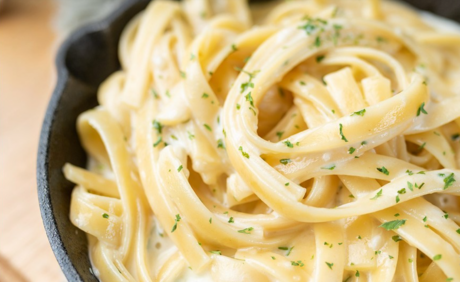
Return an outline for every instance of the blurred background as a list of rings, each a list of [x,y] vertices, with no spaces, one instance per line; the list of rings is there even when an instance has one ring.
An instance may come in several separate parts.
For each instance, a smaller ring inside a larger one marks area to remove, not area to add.
[[[80,25],[102,17],[118,6],[121,0],[0,0],[0,282],[31,281],[66,281],[57,263],[49,245],[43,226],[39,210],[36,185],[36,158],[40,129],[48,101],[53,90],[56,79],[54,60],[59,45],[68,33]]]
[[[81,25],[103,17],[125,0],[0,0],[0,282],[31,281],[66,281],[54,257],[44,231],[38,205],[36,185],[36,156],[41,123],[56,80],[56,73],[54,65],[54,59],[59,45],[69,32]],[[460,0],[406,0],[413,5],[460,21]]]

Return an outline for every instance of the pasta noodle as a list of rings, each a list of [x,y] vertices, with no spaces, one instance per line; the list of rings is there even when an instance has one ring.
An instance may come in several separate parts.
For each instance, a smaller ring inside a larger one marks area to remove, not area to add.
[[[72,194],[70,218],[73,224],[88,234],[89,251],[94,271],[102,281],[460,281],[460,141],[460,67],[459,34],[442,30],[429,24],[416,12],[397,3],[374,0],[321,0],[277,2],[249,7],[244,0],[187,0],[183,2],[154,1],[127,25],[119,43],[119,55],[122,69],[108,77],[98,90],[99,106],[80,115],[77,126],[81,142],[89,157],[87,170],[66,163],[63,174],[76,185]]]

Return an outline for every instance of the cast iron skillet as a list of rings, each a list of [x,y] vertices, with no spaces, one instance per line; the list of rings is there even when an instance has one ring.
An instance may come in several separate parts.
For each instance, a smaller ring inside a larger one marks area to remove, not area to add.
[[[57,83],[47,109],[41,132],[38,152],[37,169],[38,194],[41,213],[45,229],[55,256],[66,277],[70,281],[99,281],[92,272],[88,255],[87,240],[84,232],[76,228],[69,220],[70,196],[74,185],[65,179],[62,172],[63,165],[67,162],[84,168],[86,162],[86,155],[80,144],[76,131],[76,119],[79,114],[97,105],[96,94],[98,86],[112,73],[120,68],[118,57],[118,43],[120,35],[124,27],[133,16],[146,7],[150,0],[127,0],[122,6],[106,19],[100,22],[89,25],[73,33],[64,43],[59,50],[56,61],[58,77]],[[460,1],[452,0],[406,0],[410,3],[420,8],[460,22]]]

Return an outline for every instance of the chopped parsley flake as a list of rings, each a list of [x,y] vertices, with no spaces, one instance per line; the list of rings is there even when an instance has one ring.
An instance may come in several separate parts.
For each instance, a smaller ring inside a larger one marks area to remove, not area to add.
[[[396,192],[399,194],[405,194],[406,193],[406,189],[404,188],[401,189]]]
[[[182,167],[184,166],[180,165],[177,170],[179,172],[184,168]]]
[[[291,261],[291,265],[293,266],[297,266],[302,267],[304,266],[304,263],[300,260],[296,261]]]
[[[322,31],[323,29],[323,27],[322,26],[327,24],[327,21],[320,19],[306,18],[307,21],[305,25],[297,27],[300,29],[304,29],[307,34],[307,35],[311,35],[314,31],[318,30],[318,29]]]
[[[181,218],[179,214],[176,214],[175,223],[172,228],[171,233],[173,233],[177,228],[177,223],[180,222]]]
[[[228,223],[234,223],[234,221],[233,217],[230,217],[228,221]]]
[[[348,150],[348,154],[353,154],[354,153],[356,149],[354,147],[350,147]]]
[[[334,165],[336,164],[332,164],[332,165],[324,167],[321,167],[321,169],[332,170],[334,170],[336,166]]]
[[[358,269],[355,274],[356,277],[360,277],[360,274]]]
[[[217,142],[217,148],[225,149],[225,147],[224,143],[222,139],[218,139]]]
[[[419,148],[419,149],[417,150],[422,151],[426,145],[426,142],[424,142]]]
[[[314,46],[319,47],[321,46],[321,40],[320,36],[316,36],[314,44]]]
[[[212,131],[212,128],[207,124],[203,124],[203,125],[208,131]]]
[[[332,268],[334,264],[333,263],[325,262],[328,267],[332,270]]]
[[[279,250],[287,250],[290,248],[286,247],[278,247]]]
[[[360,116],[364,116],[364,115],[366,111],[366,109],[361,109],[363,110],[357,111],[351,114],[351,116],[359,115]]]
[[[162,138],[161,135],[153,145],[153,147],[155,147],[159,145],[162,141]]]
[[[382,43],[388,41],[383,37],[379,36],[376,38],[377,42]]]
[[[442,254],[438,254],[434,256],[433,259],[434,261],[439,260],[442,258]]]
[[[245,158],[249,159],[250,157],[248,153],[243,151],[243,149],[241,145],[239,148],[239,152],[240,150],[242,154]]]
[[[303,81],[299,81],[299,84],[303,86],[307,84]]]
[[[191,141],[192,140],[195,138],[195,135],[191,133],[188,131],[187,130],[188,136],[188,137]]]
[[[447,212],[444,211],[444,213],[443,217],[446,219],[448,219],[449,216]]]
[[[426,222],[427,221],[427,217],[426,215],[423,219],[423,222]]]
[[[421,113],[426,114],[428,114],[424,108],[425,104],[424,101],[420,106],[417,111],[417,116],[420,116]]]
[[[408,189],[411,191],[413,191],[413,184],[407,181]]]
[[[379,227],[381,227],[389,231],[391,230],[395,230],[399,228],[401,226],[405,224],[406,220],[404,219],[400,220],[395,220],[386,222],[380,225]]]
[[[204,98],[208,98],[209,96],[209,94],[205,93],[203,93],[201,97]]]
[[[246,90],[250,88],[254,88],[254,83],[253,85],[252,79],[256,76],[258,72],[261,72],[258,70],[251,72],[253,73],[245,71],[240,68],[234,68],[238,71],[241,71],[245,73],[249,76],[249,81],[241,84],[240,89],[241,87],[241,93],[245,92]]]
[[[288,140],[283,142],[285,144],[286,144],[287,147],[292,148],[293,148],[293,144]]]
[[[163,125],[159,122],[157,120],[153,120],[152,124],[154,129],[157,129],[155,130],[159,133],[157,134],[161,134],[162,133]]]
[[[284,131],[279,131],[277,132],[276,133],[277,137],[278,135],[279,141],[284,133]]]
[[[249,81],[242,84],[241,85],[241,93],[245,92],[248,88],[249,90],[249,87],[254,88],[254,84],[250,81],[252,80]]]
[[[238,50],[236,45],[234,44],[232,44],[231,47],[233,52],[237,51]]]
[[[280,159],[280,163],[284,164],[282,165],[286,165],[291,162],[292,162],[291,159]]]
[[[318,62],[318,63],[322,61],[323,59],[324,61],[325,56],[323,55],[318,56],[316,58],[316,62]]]
[[[222,254],[220,250],[212,250],[214,251],[210,251],[210,253],[220,255]]]
[[[400,198],[398,194],[396,197],[396,203],[399,203],[400,202]]]
[[[251,92],[250,92],[245,96],[246,100],[247,101],[248,101],[252,107],[254,107],[254,103],[253,99],[251,95]]]
[[[238,230],[238,233],[248,234],[252,234],[249,232],[253,231],[253,227],[248,227],[250,228],[241,229],[243,230]]]
[[[180,74],[183,79],[187,78],[186,77],[186,73],[182,71],[180,71]]]
[[[451,135],[452,142],[453,141],[458,141],[460,138],[460,134],[458,133]]]
[[[294,247],[293,245],[290,249],[289,247],[288,253],[287,251],[286,256],[289,256],[291,252]]]
[[[393,237],[392,235],[392,239],[394,242],[398,242],[402,240],[402,238],[398,235],[394,235]]]
[[[103,218],[108,219],[109,217],[110,216],[106,213],[105,212],[102,216]]]
[[[272,260],[276,260],[277,259],[273,256],[271,256]]]
[[[448,188],[453,185],[453,184],[456,180],[454,178],[454,173],[451,173],[450,175],[445,178],[443,179],[445,180],[443,180],[445,184],[443,188],[444,190]]]
[[[159,95],[158,94],[154,89],[151,89],[152,95],[153,95],[155,99],[159,99]]]
[[[389,175],[389,171],[383,166],[381,168],[377,168],[378,171],[386,175]]]
[[[288,182],[284,184],[286,185],[284,186],[289,186],[289,182]]]
[[[400,215],[401,214],[397,213],[393,215],[396,217],[399,217]]]
[[[347,138],[344,136],[343,131],[343,125],[341,124],[339,124],[339,132],[341,137],[341,141],[342,140],[346,142],[348,142]]]
[[[376,194],[375,196],[371,198],[371,200],[375,200],[382,196],[382,194],[383,190],[381,188]]]

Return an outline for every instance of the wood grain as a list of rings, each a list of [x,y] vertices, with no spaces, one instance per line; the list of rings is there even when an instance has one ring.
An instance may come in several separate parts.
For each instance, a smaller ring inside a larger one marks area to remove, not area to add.
[[[40,128],[46,106],[56,79],[54,65],[56,37],[51,26],[51,20],[55,10],[52,0],[8,0],[0,15],[0,183],[0,255],[4,257],[0,266],[1,276],[5,279],[5,273],[10,274],[9,279],[0,281],[66,281],[53,255],[44,231],[38,205],[36,186],[36,155]]]

